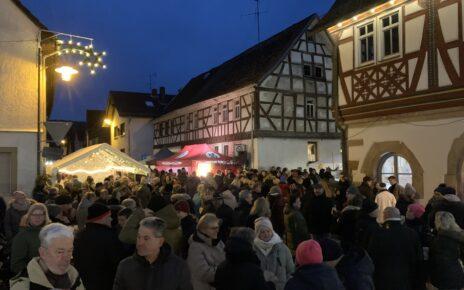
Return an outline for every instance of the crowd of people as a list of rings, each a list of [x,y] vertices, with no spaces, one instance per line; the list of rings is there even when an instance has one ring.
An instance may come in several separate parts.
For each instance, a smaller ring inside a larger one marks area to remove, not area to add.
[[[452,187],[440,183],[425,207],[418,201],[421,195],[409,184],[402,186],[394,175],[388,178],[388,185],[366,176],[361,185],[355,185],[343,174],[336,181],[329,169],[319,171],[273,167],[268,170],[220,170],[203,178],[185,170],[153,172],[150,177],[109,176],[96,184],[90,175],[83,183],[74,176],[60,175],[54,184],[48,176],[38,177],[32,195],[19,191],[13,193],[8,204],[0,198],[1,235],[5,238],[1,246],[1,278],[14,290],[32,289],[197,290],[301,290],[306,289],[387,290],[460,289],[464,287],[464,275],[461,248],[464,244],[464,205]]]

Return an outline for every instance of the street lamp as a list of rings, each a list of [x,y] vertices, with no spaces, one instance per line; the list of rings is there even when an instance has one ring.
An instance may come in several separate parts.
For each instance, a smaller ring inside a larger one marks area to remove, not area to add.
[[[48,67],[46,62],[48,58],[56,56],[69,55],[70,57],[79,58],[78,64],[82,66],[85,64],[89,69],[91,75],[94,75],[98,68],[106,69],[106,65],[103,64],[103,57],[106,56],[106,52],[97,52],[94,48],[92,38],[85,37],[64,33],[45,30],[40,30],[38,36],[38,95],[37,118],[37,175],[41,175],[41,151],[42,153],[41,127],[42,123],[41,118],[42,110],[41,106],[42,74]],[[76,69],[69,65],[63,65],[56,68],[55,72],[60,73],[63,81],[69,82],[73,76],[79,73]],[[54,42],[53,48],[51,51],[44,54],[43,45],[48,44],[52,39]],[[42,39],[42,33],[47,33],[51,35]],[[81,44],[86,42],[86,45]]]
[[[63,66],[56,68],[55,71],[60,74],[63,81],[69,82],[73,76],[73,75],[78,74],[78,71],[72,67],[68,66]]]

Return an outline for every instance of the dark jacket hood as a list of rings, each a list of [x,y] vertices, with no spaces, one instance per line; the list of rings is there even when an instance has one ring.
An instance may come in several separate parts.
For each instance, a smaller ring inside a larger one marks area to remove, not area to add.
[[[224,249],[226,254],[226,259],[232,263],[244,263],[248,262],[253,263],[260,265],[259,260],[256,255],[251,244],[243,239],[237,238],[232,237],[227,241]]]
[[[320,285],[327,285],[327,281],[332,281],[335,275],[336,276],[335,270],[329,266],[322,264],[313,264],[311,265],[307,265],[299,267],[295,273],[294,277],[305,283],[306,289],[320,289]]]
[[[367,253],[364,249],[358,248],[360,249],[355,249],[351,250],[343,256],[343,257],[339,262],[336,267],[337,270],[346,271],[351,271],[356,270],[356,272],[371,276],[374,271],[374,265]]]
[[[161,218],[166,221],[167,229],[175,229],[179,228],[180,224],[180,220],[174,207],[172,204],[169,204],[164,207],[155,213],[155,216]]]

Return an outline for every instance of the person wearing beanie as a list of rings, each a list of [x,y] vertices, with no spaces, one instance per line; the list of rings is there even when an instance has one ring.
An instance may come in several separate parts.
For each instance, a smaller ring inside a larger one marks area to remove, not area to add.
[[[124,251],[123,246],[118,239],[116,233],[111,227],[111,211],[109,207],[100,203],[95,203],[88,207],[87,222],[84,229],[76,235],[74,243],[74,265],[79,272],[86,289],[90,290],[95,289],[111,289],[119,261],[123,258]]]
[[[189,240],[196,230],[197,222],[194,216],[190,212],[190,207],[188,202],[184,200],[178,200],[174,206],[181,223],[182,235],[183,237],[180,250],[180,256],[186,259],[188,255],[189,244]]]
[[[272,186],[268,198],[271,211],[271,220],[275,230],[278,235],[283,236],[285,232],[284,214],[285,202],[283,196],[279,187],[277,186]]]
[[[286,231],[285,238],[285,243],[289,248],[293,256],[298,244],[303,241],[308,239],[309,237],[306,221],[303,216],[300,210],[301,208],[301,201],[300,196],[298,192],[292,192],[289,200],[284,210],[284,219]]]
[[[298,267],[292,278],[289,279],[285,287],[285,290],[323,289],[340,290],[344,289],[343,285],[340,280],[335,269],[323,263],[323,255],[321,247],[317,241],[310,239],[299,244],[296,250],[296,262]]]
[[[444,187],[439,187],[440,194],[442,195],[440,199],[433,203],[431,207],[429,212],[426,211],[426,216],[428,219],[428,224],[430,228],[435,228],[435,216],[437,212],[442,211],[450,212],[454,217],[458,225],[462,228],[464,228],[464,204],[459,198],[456,194],[456,190],[449,186]]]
[[[255,220],[255,232],[254,247],[256,254],[261,262],[261,269],[263,270],[266,281],[272,282],[275,286],[277,290],[283,290],[286,283],[295,269],[291,253],[287,246],[283,242],[279,235],[273,230],[273,226],[268,217],[261,217]]]
[[[375,266],[374,281],[376,290],[407,289],[412,289],[416,282],[420,263],[423,259],[422,254],[422,249],[418,235],[415,231],[403,225],[401,216],[399,210],[395,207],[387,207],[384,211],[384,221],[383,228],[374,233],[368,247],[368,252],[373,261]]]
[[[396,199],[394,195],[387,190],[386,185],[385,183],[382,183],[378,184],[378,189],[379,193],[375,196],[375,201],[379,208],[379,214],[377,220],[379,224],[382,224],[384,221],[383,215],[383,211],[388,207],[395,207],[396,205]]]
[[[368,199],[364,199],[362,205],[359,217],[356,225],[357,231],[356,230],[357,236],[357,245],[366,250],[368,247],[369,242],[372,236],[376,231],[380,229],[380,225],[378,224],[377,219],[379,212],[378,205],[372,200]]]
[[[262,271],[260,267],[260,262],[253,248],[254,232],[252,229],[245,227],[237,227],[232,229],[229,239],[225,244],[225,249],[226,260],[219,265],[215,274],[214,285],[217,290],[271,290],[275,289],[274,285],[270,282],[266,282]]]

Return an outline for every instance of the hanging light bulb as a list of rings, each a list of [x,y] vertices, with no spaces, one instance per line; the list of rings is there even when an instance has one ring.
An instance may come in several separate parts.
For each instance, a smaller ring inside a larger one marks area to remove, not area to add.
[[[78,71],[73,68],[69,66],[61,66],[63,67],[56,68],[55,71],[61,74],[62,80],[67,82],[71,80],[72,76],[78,73]]]
[[[104,56],[106,56],[107,52],[106,54],[106,51],[103,51],[102,54]]]
[[[77,46],[81,46],[81,43],[79,42],[77,42]]]
[[[102,68],[105,69],[108,67],[105,65],[103,65]]]
[[[95,74],[95,70],[91,70],[90,72],[92,76],[93,75]]]
[[[68,44],[73,44],[73,43],[72,39],[68,41]]]
[[[82,66],[84,63],[81,61],[79,61],[79,65]]]
[[[102,58],[100,56],[98,59],[99,62],[102,62]]]
[[[88,62],[87,65],[89,67],[91,67],[91,62]]]

